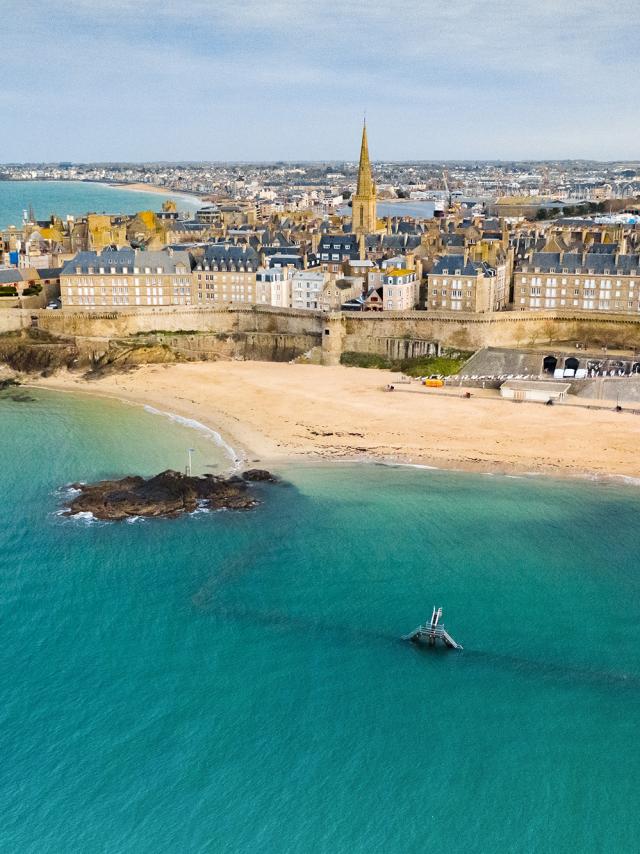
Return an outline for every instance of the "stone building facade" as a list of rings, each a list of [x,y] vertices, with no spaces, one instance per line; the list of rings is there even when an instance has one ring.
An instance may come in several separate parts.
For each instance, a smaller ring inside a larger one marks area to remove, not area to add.
[[[475,313],[482,313],[499,310],[507,306],[509,292],[506,265],[500,265],[500,277],[497,268],[483,262],[473,261],[466,253],[462,255],[445,255],[437,260],[428,275],[427,302],[426,308],[430,310],[459,311]]]
[[[191,306],[194,300],[190,255],[186,252],[169,250],[153,252],[129,249],[105,249],[100,253],[92,251],[81,252],[65,264],[60,274],[61,299],[63,307],[80,306],[86,309],[127,309],[138,306]]]
[[[565,309],[577,311],[589,311],[638,314],[640,310],[640,255],[619,253],[615,244],[600,244],[597,251],[577,252],[532,252],[518,265],[514,273],[514,309],[524,311],[547,309]]]
[[[251,248],[225,244],[214,244],[206,247],[203,257],[196,261],[193,272],[196,302],[201,305],[222,304],[256,304],[256,273],[260,264],[260,256]]]

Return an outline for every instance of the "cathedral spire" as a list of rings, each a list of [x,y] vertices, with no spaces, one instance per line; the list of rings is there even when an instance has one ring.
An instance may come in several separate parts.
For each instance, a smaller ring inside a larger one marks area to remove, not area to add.
[[[363,127],[356,193],[352,199],[352,227],[355,234],[360,235],[372,234],[377,228],[376,207],[376,188],[373,179],[369,155],[366,122],[366,118]]]
[[[357,187],[356,194],[362,197],[366,197],[375,193],[375,189],[372,176],[368,147],[367,131],[366,126],[366,118],[363,125]]]

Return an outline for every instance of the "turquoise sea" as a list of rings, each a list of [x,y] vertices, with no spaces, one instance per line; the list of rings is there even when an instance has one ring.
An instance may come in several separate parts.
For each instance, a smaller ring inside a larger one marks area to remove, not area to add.
[[[195,212],[201,205],[197,198],[169,193],[161,194],[119,189],[106,184],[71,181],[0,181],[0,229],[11,225],[20,226],[24,212],[31,205],[38,220],[46,220],[54,213],[63,218],[67,215],[81,216],[89,212],[114,214],[133,213],[143,210],[159,211],[164,200],[168,198],[174,199],[179,210]]]
[[[0,852],[298,852],[411,854],[418,851],[473,852],[637,852],[640,848],[640,577],[638,566],[640,493],[635,485],[500,477],[378,466],[284,467],[287,485],[256,487],[265,501],[254,513],[198,513],[187,518],[114,524],[61,517],[64,483],[183,466],[189,446],[201,471],[220,470],[230,463],[215,437],[131,406],[51,392],[19,390],[22,401],[0,394],[2,501],[0,508],[0,596],[3,643],[0,652]],[[447,628],[465,647],[461,653],[421,650],[398,639],[430,614],[433,605],[443,605]]]

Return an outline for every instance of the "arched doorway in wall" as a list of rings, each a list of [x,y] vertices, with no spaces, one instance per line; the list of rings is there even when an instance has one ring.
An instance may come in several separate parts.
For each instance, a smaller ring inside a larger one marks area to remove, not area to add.
[[[543,360],[543,371],[546,373],[553,374],[557,366],[558,361],[556,357],[552,355],[547,355]]]
[[[574,357],[570,357],[565,360],[565,369],[576,371],[579,367],[579,360]]]

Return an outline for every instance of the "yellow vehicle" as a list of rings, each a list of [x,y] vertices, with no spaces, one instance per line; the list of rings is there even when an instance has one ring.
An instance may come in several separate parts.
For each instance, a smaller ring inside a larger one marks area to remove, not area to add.
[[[437,378],[428,378],[423,381],[423,385],[427,387],[435,388],[439,388],[444,386],[444,380]]]

